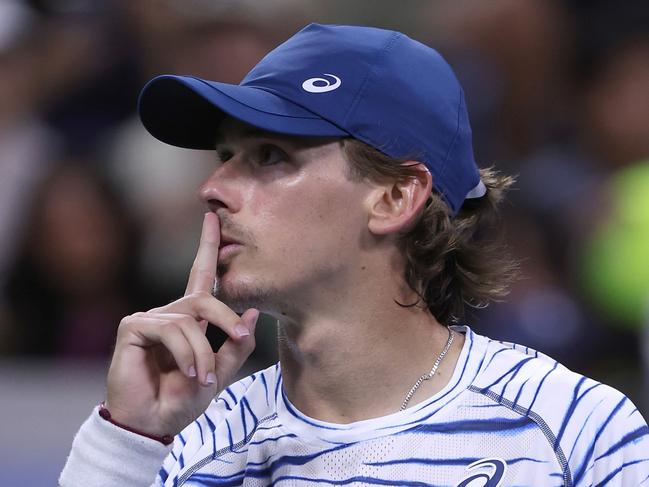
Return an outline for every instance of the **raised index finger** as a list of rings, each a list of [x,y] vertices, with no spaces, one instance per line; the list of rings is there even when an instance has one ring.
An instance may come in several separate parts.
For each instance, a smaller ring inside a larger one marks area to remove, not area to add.
[[[191,269],[186,290],[185,295],[200,292],[207,292],[211,294],[213,289],[218,261],[218,255],[220,240],[220,226],[218,217],[215,213],[209,212],[205,214],[199,246],[196,257]]]

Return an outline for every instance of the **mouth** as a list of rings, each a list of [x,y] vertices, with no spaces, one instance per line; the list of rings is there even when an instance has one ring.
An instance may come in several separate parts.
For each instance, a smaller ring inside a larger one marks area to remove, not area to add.
[[[239,242],[232,238],[224,235],[221,235],[221,237],[219,245],[219,249],[232,245],[240,245],[240,242]]]
[[[235,252],[243,246],[240,242],[233,238],[226,235],[221,235],[221,239],[219,245],[219,257],[218,255],[220,261],[226,258]]]

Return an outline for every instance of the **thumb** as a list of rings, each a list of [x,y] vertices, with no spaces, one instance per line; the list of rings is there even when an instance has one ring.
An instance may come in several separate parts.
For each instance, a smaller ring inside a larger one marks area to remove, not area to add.
[[[244,312],[241,316],[243,322],[249,330],[252,336],[254,334],[256,329],[256,325],[258,321],[260,312],[252,307]]]

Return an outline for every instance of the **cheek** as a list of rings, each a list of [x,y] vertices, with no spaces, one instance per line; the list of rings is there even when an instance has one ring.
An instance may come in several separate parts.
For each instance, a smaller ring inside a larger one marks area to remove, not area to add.
[[[298,256],[327,254],[331,258],[336,258],[338,252],[353,253],[354,247],[360,244],[364,218],[358,198],[344,198],[339,188],[328,188],[325,184],[306,192],[295,193],[288,191],[274,198],[261,199],[251,206],[255,218],[259,223],[260,237],[267,246],[274,249],[288,260],[293,259]]]

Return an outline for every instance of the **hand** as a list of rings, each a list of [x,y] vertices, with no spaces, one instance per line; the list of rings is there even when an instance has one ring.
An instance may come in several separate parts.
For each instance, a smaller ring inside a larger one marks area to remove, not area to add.
[[[255,347],[254,332],[259,312],[249,308],[241,317],[211,294],[217,269],[220,229],[218,215],[207,212],[204,220],[200,244],[191,270],[185,296],[165,306],[125,317],[119,325],[115,350],[108,374],[106,406],[115,421],[140,431],[154,435],[176,435],[206,410],[210,402],[233,378]],[[207,325],[222,328],[229,337],[218,351],[214,353],[205,335]]]

